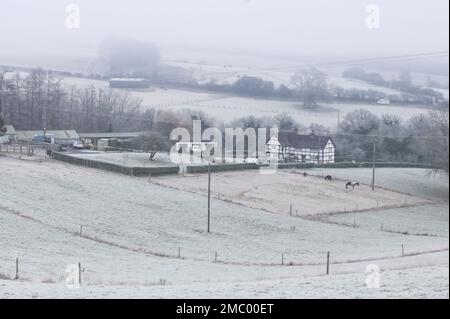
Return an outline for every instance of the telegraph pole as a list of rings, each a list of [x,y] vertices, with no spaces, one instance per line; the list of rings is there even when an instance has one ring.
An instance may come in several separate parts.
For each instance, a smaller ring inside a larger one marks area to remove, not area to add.
[[[208,210],[207,227],[207,231],[209,234],[210,230],[210,195],[211,177],[211,163],[208,163]]]
[[[42,113],[43,121],[43,129],[44,143],[45,141],[47,125],[47,106],[46,106],[44,107],[43,108],[43,115]]]
[[[372,157],[373,163],[372,180],[372,191],[376,190],[375,189],[375,174],[376,166],[375,162],[376,158],[376,140],[374,140],[373,143],[373,159]]]
[[[340,115],[340,111],[338,111],[338,121],[337,132],[339,135],[340,131],[341,122]]]

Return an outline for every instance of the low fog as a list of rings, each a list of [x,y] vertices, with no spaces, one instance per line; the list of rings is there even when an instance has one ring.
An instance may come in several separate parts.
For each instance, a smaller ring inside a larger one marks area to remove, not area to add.
[[[88,0],[68,1],[44,0],[40,1],[24,0],[1,0],[0,5],[0,24],[2,32],[0,52],[17,52],[30,54],[52,48],[63,50],[80,49],[96,49],[104,39],[113,36],[128,37],[156,43],[161,49],[179,49],[255,55],[312,58],[343,58],[444,51],[448,51],[448,1],[442,0],[422,1],[418,0],[374,1],[380,10],[380,28],[371,29],[366,26],[367,15],[366,7],[371,1],[353,0],[349,1],[247,0],[216,1],[212,0],[124,1]],[[68,29],[65,24],[66,4],[75,3],[80,9],[80,29]]]

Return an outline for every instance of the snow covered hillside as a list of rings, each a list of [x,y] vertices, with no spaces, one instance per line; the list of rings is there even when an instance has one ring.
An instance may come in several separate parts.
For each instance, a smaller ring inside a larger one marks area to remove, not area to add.
[[[0,297],[205,297],[276,297],[287,298],[310,297],[431,297],[448,298],[448,215],[441,213],[438,217],[425,206],[418,222],[418,214],[394,216],[395,220],[403,218],[402,227],[410,234],[382,231],[374,227],[350,227],[344,223],[310,220],[294,216],[276,214],[263,209],[249,208],[246,202],[236,203],[213,197],[211,204],[211,234],[206,233],[207,200],[203,194],[159,184],[159,179],[129,177],[38,158],[17,158],[10,156],[0,156],[0,171],[2,190],[0,197]],[[65,288],[66,266],[80,263],[84,269],[81,289]],[[365,269],[368,264],[377,264],[381,269],[381,290],[372,290],[365,287]],[[434,236],[416,235],[419,220],[426,220]],[[326,252],[331,251],[331,275],[325,276]],[[15,282],[15,258],[19,258],[19,280]],[[401,179],[403,170],[398,168],[395,180]],[[440,177],[432,185],[446,185]],[[381,210],[387,224],[391,217]],[[192,183],[193,189],[200,187],[194,179]],[[417,184],[416,192],[420,193],[421,184]],[[188,181],[189,177],[180,177],[180,181]],[[410,168],[403,175],[409,176]],[[447,205],[441,199],[439,205]]]

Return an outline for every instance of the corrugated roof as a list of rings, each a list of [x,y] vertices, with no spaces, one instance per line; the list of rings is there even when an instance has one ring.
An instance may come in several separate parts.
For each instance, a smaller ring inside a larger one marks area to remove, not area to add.
[[[280,144],[284,146],[288,146],[298,148],[319,149],[323,149],[331,138],[330,136],[322,136],[313,134],[305,135],[299,134],[295,132],[278,132],[278,140]]]
[[[79,139],[79,137],[78,133],[74,130],[47,130],[45,134],[52,135],[57,139]],[[35,137],[33,136],[39,135],[39,136],[43,135],[43,130],[23,131],[20,130],[16,132],[17,134],[17,139],[20,140],[31,140]]]
[[[108,132],[104,133],[79,133],[79,136],[82,138],[132,138],[137,137],[143,134],[143,132]]]
[[[113,82],[144,82],[148,80],[141,78],[140,78],[112,78],[108,81]]]

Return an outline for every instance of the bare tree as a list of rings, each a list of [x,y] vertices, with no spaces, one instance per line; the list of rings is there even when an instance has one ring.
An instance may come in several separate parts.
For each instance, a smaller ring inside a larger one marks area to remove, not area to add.
[[[365,135],[369,133],[378,129],[380,122],[379,118],[375,115],[369,111],[362,109],[356,110],[351,112],[346,115],[341,124],[341,128],[343,132],[355,134],[360,134]]]
[[[441,105],[438,109],[432,110],[429,115],[431,120],[432,130],[434,134],[432,143],[434,151],[437,164],[448,173],[449,171],[449,110],[448,105]]]
[[[3,92],[4,74],[5,73],[0,73],[0,136],[3,135],[4,130],[3,129],[4,125],[4,121],[2,115],[3,97],[4,93]]]
[[[150,153],[149,160],[153,160],[154,156],[159,152],[164,151],[168,151],[170,147],[169,139],[161,134],[160,132],[154,131],[149,131],[135,138],[132,142],[132,146],[143,151]]]
[[[291,81],[293,85],[296,89],[297,93],[302,100],[305,106],[316,106],[319,100],[324,99],[328,96],[328,86],[326,80],[326,76],[315,68],[310,68],[312,69],[302,70],[298,72],[292,77]]]

